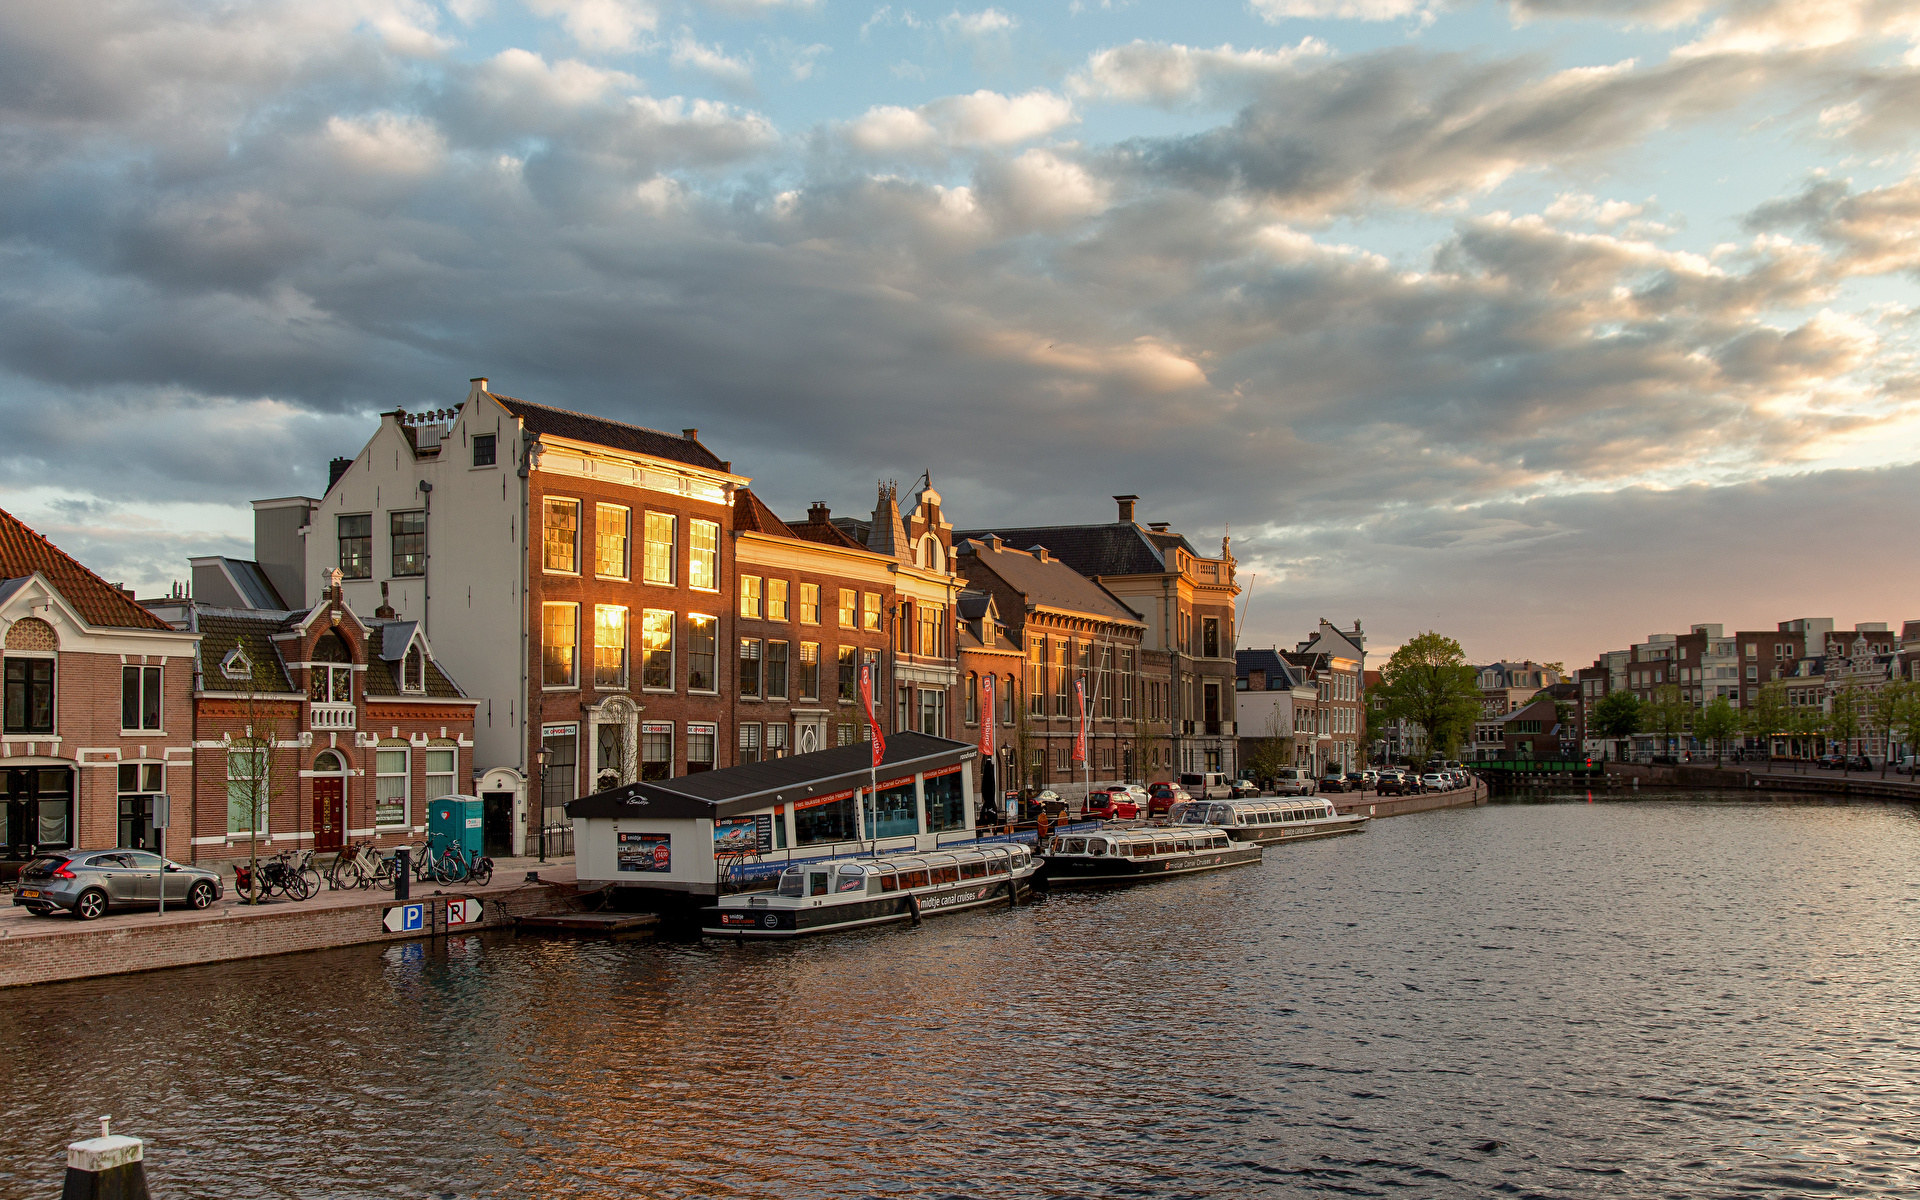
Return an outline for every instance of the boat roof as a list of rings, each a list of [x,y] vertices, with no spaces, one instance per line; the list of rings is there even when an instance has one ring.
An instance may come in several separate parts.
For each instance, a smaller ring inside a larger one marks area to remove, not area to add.
[[[1081,833],[1056,835],[1062,837],[1103,837],[1125,843],[1148,842],[1189,838],[1198,835],[1211,836],[1215,828],[1211,826],[1151,826],[1136,828],[1108,828]]]
[[[783,873],[801,873],[832,868],[842,874],[883,873],[906,869],[929,868],[978,861],[1016,857],[1031,853],[1026,846],[1012,843],[991,843],[982,845],[923,852],[892,853],[879,856],[854,856],[790,864]]]

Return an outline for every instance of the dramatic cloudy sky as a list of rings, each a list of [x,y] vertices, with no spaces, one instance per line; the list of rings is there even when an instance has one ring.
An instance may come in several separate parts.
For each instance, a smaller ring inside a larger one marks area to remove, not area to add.
[[[1250,642],[1296,639],[1319,617],[1364,618],[1381,646],[1430,625],[1459,635],[1474,655],[1578,660],[1656,630],[1828,614],[1845,623],[1920,617],[1913,516],[1920,479],[1920,0],[1228,0],[1212,5],[1086,0],[953,7],[849,0],[11,0],[0,22],[0,502],[115,579],[161,588],[194,552],[247,553],[250,498],[322,490],[327,458],[356,451],[380,409],[454,404],[477,373],[503,392],[674,430],[693,424],[781,510],[870,507],[873,479],[931,472],[960,522],[1109,520],[1116,491],[1213,547],[1229,524],[1248,577]]]

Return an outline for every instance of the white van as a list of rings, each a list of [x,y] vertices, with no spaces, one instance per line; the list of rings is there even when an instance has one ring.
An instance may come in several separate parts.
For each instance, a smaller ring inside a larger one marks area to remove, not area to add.
[[[1195,799],[1231,799],[1231,782],[1225,774],[1216,772],[1194,773],[1179,775],[1179,784]]]
[[[1312,773],[1302,768],[1290,767],[1280,769],[1275,776],[1274,791],[1275,795],[1310,795],[1315,793],[1315,783]]]

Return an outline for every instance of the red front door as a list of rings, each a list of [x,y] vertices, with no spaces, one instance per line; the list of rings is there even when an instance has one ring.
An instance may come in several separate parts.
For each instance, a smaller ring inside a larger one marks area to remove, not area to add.
[[[339,850],[343,845],[345,826],[344,799],[344,780],[336,778],[314,778],[313,783],[313,827],[315,831],[315,849],[321,851]]]

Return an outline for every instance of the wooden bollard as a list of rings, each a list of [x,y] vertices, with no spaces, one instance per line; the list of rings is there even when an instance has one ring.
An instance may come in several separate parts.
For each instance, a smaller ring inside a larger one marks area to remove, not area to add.
[[[150,1200],[143,1164],[143,1143],[140,1139],[109,1134],[109,1117],[101,1116],[99,1137],[71,1143],[68,1147],[67,1166],[61,1200]]]

